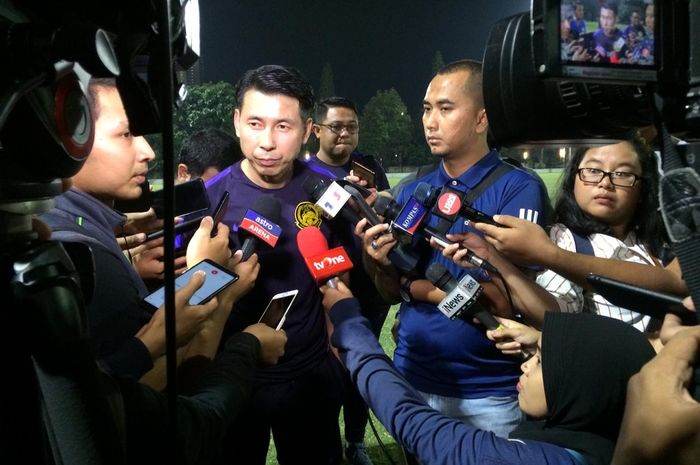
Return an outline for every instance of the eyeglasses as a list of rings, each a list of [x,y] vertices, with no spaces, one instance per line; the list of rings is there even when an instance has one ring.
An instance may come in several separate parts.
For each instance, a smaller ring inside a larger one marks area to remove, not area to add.
[[[356,134],[359,130],[359,125],[356,123],[343,124],[337,123],[330,124],[318,124],[318,126],[326,127],[331,131],[337,135],[341,135],[342,131],[345,130],[350,134]]]
[[[619,187],[631,187],[635,185],[640,176],[632,173],[621,171],[608,172],[595,168],[578,168],[578,175],[581,181],[586,182],[597,183],[601,182],[604,177],[608,176],[612,184]]]

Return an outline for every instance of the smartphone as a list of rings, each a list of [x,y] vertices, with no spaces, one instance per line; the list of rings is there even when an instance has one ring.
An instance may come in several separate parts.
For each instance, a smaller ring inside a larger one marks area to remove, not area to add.
[[[211,233],[211,237],[215,236],[217,231],[218,225],[223,218],[227,210],[229,201],[229,192],[225,190],[217,205],[212,216],[213,220],[213,227]]]
[[[174,234],[176,235],[193,230],[197,229],[199,226],[203,217],[198,217],[183,221],[174,225]],[[146,234],[146,242],[163,237],[164,233],[164,229],[160,229]]]
[[[613,304],[639,313],[663,320],[666,313],[671,313],[680,317],[684,325],[694,325],[698,324],[696,313],[685,308],[682,303],[683,299],[674,295],[647,289],[631,284],[593,274],[588,274],[586,279],[596,291]]]
[[[271,299],[261,317],[259,322],[266,324],[268,326],[277,330],[281,329],[286,319],[287,313],[291,307],[298,293],[298,289],[277,294]]]
[[[175,280],[175,287],[176,291],[186,285],[190,280],[195,272],[201,270],[206,273],[205,281],[201,288],[194,293],[189,302],[189,305],[197,305],[206,303],[227,287],[239,279],[238,275],[210,260],[206,259],[187,270]],[[164,304],[165,294],[165,288],[162,287],[145,297],[144,301],[154,309],[158,308]]]
[[[353,160],[351,165],[352,169],[354,175],[367,182],[366,188],[376,188],[375,177],[375,172],[367,167],[358,162]]]
[[[128,199],[124,200],[116,199],[114,203],[114,209],[122,213],[143,212],[147,211],[151,208],[152,200],[152,194],[148,180],[140,185],[142,191],[140,196],[135,199]]]
[[[174,186],[175,216],[180,216],[210,209],[210,201],[204,183],[201,179],[197,178]],[[163,190],[152,192],[152,205],[158,217],[162,219],[164,210],[164,201]]]

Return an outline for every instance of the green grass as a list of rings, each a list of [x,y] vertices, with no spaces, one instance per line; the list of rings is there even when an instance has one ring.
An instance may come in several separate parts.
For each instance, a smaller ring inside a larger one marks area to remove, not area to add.
[[[370,426],[368,424],[365,435],[365,443],[368,449],[369,455],[375,465],[387,465],[391,464],[382,450]],[[394,462],[401,463],[401,454],[399,446],[377,419],[370,413],[373,422],[377,430],[380,440],[386,447]],[[392,355],[395,349],[395,344],[391,336],[391,328],[398,305],[394,305],[391,309],[382,330],[380,337],[380,343],[387,354]],[[550,199],[554,199],[557,191],[561,173],[560,169],[550,171],[544,170],[538,172],[547,187]],[[391,187],[395,185],[408,173],[387,173]],[[276,451],[271,441],[266,464],[273,465],[277,463],[276,456]],[[341,435],[344,439],[344,420],[342,411],[339,419]]]

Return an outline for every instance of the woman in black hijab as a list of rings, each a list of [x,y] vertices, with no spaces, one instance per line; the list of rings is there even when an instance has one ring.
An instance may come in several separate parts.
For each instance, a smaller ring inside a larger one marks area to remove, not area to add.
[[[372,335],[368,322],[361,316],[358,302],[341,282],[336,289],[323,286],[324,304],[335,328],[332,339],[361,394],[392,436],[423,464],[468,465],[538,464],[557,465],[609,465],[623,414],[627,382],[655,353],[643,334],[626,323],[606,317],[588,314],[546,313],[542,332],[535,355],[522,365],[523,373],[518,384],[520,406],[530,419],[514,431],[508,440],[477,429],[430,409],[419,394],[400,375]]]

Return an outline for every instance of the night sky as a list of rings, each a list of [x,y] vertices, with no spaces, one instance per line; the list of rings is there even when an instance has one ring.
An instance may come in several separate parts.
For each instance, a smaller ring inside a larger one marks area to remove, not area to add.
[[[330,0],[200,0],[201,30],[201,77],[203,82],[224,80],[234,83],[245,70],[265,64],[282,64],[298,67],[317,90],[323,65],[328,61],[333,69],[336,94],[352,98],[362,107],[377,90],[396,89],[412,113],[422,106],[422,98],[432,74],[431,66],[436,49],[441,51],[445,63],[462,58],[481,59],[490,29],[498,19],[530,9],[528,0],[363,0],[350,1]]]

